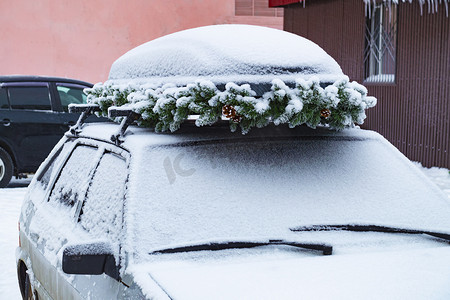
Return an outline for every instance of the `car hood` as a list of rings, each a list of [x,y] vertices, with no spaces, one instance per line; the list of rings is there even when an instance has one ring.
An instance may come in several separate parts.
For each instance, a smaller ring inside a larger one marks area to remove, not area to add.
[[[431,247],[401,251],[384,251],[380,252],[339,254],[324,256],[314,253],[301,253],[293,251],[288,255],[281,255],[280,251],[261,253],[243,261],[241,253],[235,259],[229,258],[209,260],[197,259],[186,260],[186,259],[165,260],[144,264],[134,269],[140,275],[134,277],[141,279],[138,283],[144,292],[150,283],[144,282],[154,280],[173,299],[346,299],[450,299],[450,246],[441,243],[441,247]],[[155,296],[147,294],[147,298]]]

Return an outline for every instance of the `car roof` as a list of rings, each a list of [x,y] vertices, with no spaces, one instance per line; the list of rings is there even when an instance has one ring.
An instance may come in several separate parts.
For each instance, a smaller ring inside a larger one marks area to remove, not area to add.
[[[92,87],[94,85],[90,83],[80,80],[73,79],[60,77],[49,77],[45,76],[27,75],[4,75],[0,76],[0,82],[31,82],[38,81],[57,82],[61,82],[77,84],[84,85]]]
[[[122,141],[121,146],[132,151],[136,147],[136,143],[139,139],[139,145],[155,146],[168,145],[180,145],[207,142],[213,142],[222,143],[226,141],[236,141],[236,142],[248,140],[298,139],[305,138],[312,139],[364,140],[373,139],[384,141],[389,144],[382,136],[375,132],[357,128],[353,128],[340,131],[331,130],[327,128],[320,128],[312,129],[306,126],[299,126],[294,128],[290,128],[286,125],[275,126],[273,124],[263,128],[254,128],[248,134],[244,135],[240,132],[231,132],[228,121],[223,121],[210,126],[197,127],[192,120],[182,124],[181,128],[175,132],[171,133],[157,133],[151,128],[142,128],[135,126],[129,126],[125,133],[125,136],[120,138]],[[100,140],[112,143],[111,136],[117,133],[120,127],[117,123],[85,123],[82,130],[77,136],[87,138]]]

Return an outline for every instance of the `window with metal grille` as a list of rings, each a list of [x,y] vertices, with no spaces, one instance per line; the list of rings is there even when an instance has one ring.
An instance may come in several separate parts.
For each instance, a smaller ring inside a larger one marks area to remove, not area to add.
[[[383,2],[374,6],[371,12],[366,19],[365,42],[364,65],[364,78],[366,82],[392,83],[395,82],[396,66],[396,54],[397,32],[397,5],[393,4],[389,6]]]

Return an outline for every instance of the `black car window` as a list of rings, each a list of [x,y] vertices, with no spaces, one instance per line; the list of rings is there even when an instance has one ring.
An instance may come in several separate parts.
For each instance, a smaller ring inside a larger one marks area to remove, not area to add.
[[[85,87],[74,85],[69,85],[57,84],[57,89],[63,109],[64,111],[68,112],[68,105],[73,103],[74,104],[81,104],[86,103],[87,97],[86,93],[85,95],[83,91]]]
[[[11,104],[11,109],[37,110],[51,110],[51,105],[50,101],[49,88],[46,86],[9,86],[8,89],[9,97]]]
[[[9,109],[9,104],[8,102],[6,88],[1,88],[0,86],[0,109]]]
[[[118,241],[122,224],[122,215],[123,203],[125,196],[126,184],[128,175],[127,164],[124,158],[118,155],[106,152],[103,156],[95,172],[87,192],[85,200],[82,207],[79,220],[81,225],[95,237],[103,237],[107,236],[111,241]]]
[[[61,172],[55,183],[49,199],[50,202],[61,203],[72,208],[80,200],[84,197],[91,177],[92,171],[95,167],[97,156],[96,157],[97,148],[81,145],[76,147],[63,167]]]

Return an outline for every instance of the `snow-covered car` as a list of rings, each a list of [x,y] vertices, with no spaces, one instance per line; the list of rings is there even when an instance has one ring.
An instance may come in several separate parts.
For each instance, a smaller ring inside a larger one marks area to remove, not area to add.
[[[16,253],[19,285],[24,298],[55,299],[446,299],[450,297],[450,204],[445,195],[393,146],[377,133],[360,129],[353,124],[364,121],[364,111],[375,102],[359,84],[348,82],[337,64],[317,46],[302,39],[298,42],[288,33],[255,27],[229,25],[200,28],[168,36],[132,50],[113,64],[108,82],[94,86],[88,93],[88,105],[71,106],[84,114],[56,146],[34,176],[24,201],[19,223],[19,247]],[[283,49],[287,61],[270,61],[261,68],[252,59],[263,50],[273,54],[266,39]],[[217,78],[205,68],[196,73],[196,66],[216,66],[217,61],[207,53],[219,53],[229,45]],[[252,48],[244,55],[248,65],[238,64],[241,53],[232,49],[236,43],[226,43],[230,36]],[[96,111],[121,123],[82,123],[82,119]],[[315,54],[301,62],[291,51],[298,53],[297,42]],[[176,59],[176,71],[157,59],[158,55]],[[182,57],[175,53],[180,39],[189,46]],[[190,48],[200,35],[206,42],[196,50]],[[236,67],[226,74],[227,66],[247,67],[248,79]],[[195,62],[186,53],[202,53]],[[258,37],[257,41],[245,38]]]
[[[244,137],[229,132],[228,126],[196,128],[187,124],[175,134],[158,134],[146,129],[130,128],[119,147],[110,140],[120,126],[112,124],[89,124],[77,135],[65,135],[33,179],[22,210],[18,256],[19,281],[23,292],[30,282],[41,299],[154,299],[371,299],[446,299],[450,294],[449,203],[437,188],[397,150],[377,133],[356,129],[334,132],[322,129],[271,127],[253,130]]]

